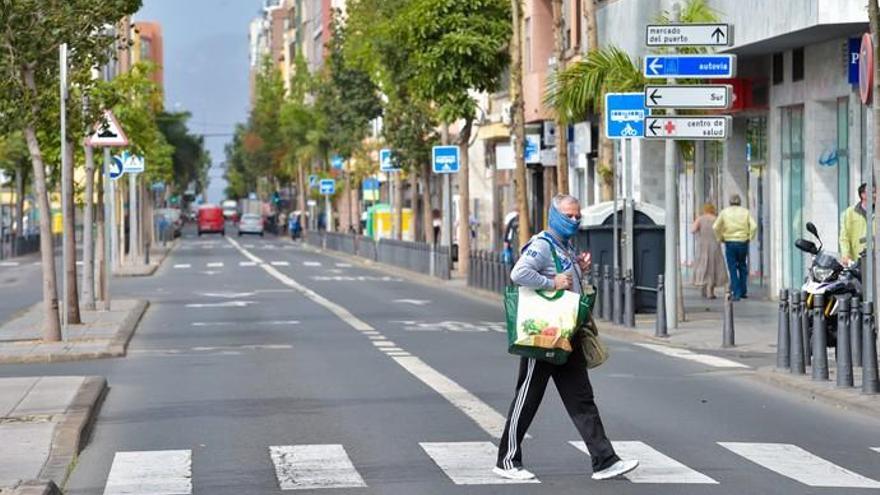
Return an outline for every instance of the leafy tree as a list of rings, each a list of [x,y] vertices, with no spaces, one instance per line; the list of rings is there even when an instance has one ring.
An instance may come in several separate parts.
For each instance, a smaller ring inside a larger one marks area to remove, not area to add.
[[[396,23],[404,45],[409,48],[407,64],[413,70],[410,85],[417,96],[437,104],[441,121],[451,124],[459,120],[463,121],[459,135],[458,144],[461,150],[461,166],[459,174],[459,272],[467,274],[470,245],[470,211],[468,150],[476,108],[471,92],[492,92],[496,90],[509,60],[506,50],[511,36],[511,12],[508,0],[473,0],[466,2],[455,0],[411,0]]]
[[[22,129],[26,140],[33,168],[34,191],[40,211],[41,249],[43,273],[44,340],[57,342],[61,337],[50,220],[44,160],[38,133],[40,127],[52,127],[51,112],[57,107],[59,67],[58,60],[58,46],[66,42],[72,55],[98,66],[106,60],[116,37],[104,27],[115,24],[120,18],[133,13],[140,7],[140,0],[109,0],[98,2],[83,0],[0,0],[0,44],[3,48],[3,55],[0,59],[0,113],[7,129]]]
[[[187,122],[192,115],[188,112],[179,112],[173,113],[161,112],[157,117],[157,123],[160,131],[173,149],[172,160],[172,186],[175,191],[185,191],[190,183],[195,182],[200,190],[206,186],[207,178],[207,171],[210,165],[210,157],[204,145],[204,137],[191,134],[187,126]]]

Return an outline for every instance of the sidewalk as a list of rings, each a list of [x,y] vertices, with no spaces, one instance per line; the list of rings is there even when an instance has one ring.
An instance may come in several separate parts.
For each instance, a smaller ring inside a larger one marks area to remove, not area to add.
[[[46,490],[50,480],[59,486],[63,485],[88,435],[88,430],[96,415],[107,388],[105,378],[73,376],[67,377],[0,378],[0,468],[0,494],[52,493]]]
[[[36,304],[22,314],[0,326],[0,364],[69,361],[124,356],[129,342],[148,305],[146,300],[112,300],[111,311],[81,311],[83,324],[69,326],[61,342],[43,343],[41,331],[43,308],[42,303]]]
[[[160,245],[152,246],[150,250],[149,260],[149,264],[144,263],[133,265],[127,264],[113,269],[113,276],[118,277],[140,277],[153,275],[163,262],[168,255],[178,244],[178,240],[176,239],[164,247]]]

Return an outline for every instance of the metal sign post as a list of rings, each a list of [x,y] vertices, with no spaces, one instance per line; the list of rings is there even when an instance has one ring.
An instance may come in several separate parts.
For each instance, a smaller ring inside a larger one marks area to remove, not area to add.
[[[68,65],[68,45],[64,43],[59,46],[60,78],[60,137],[62,172],[62,186],[61,209],[62,219],[68,211],[69,183],[73,178],[69,177],[67,146],[66,112]],[[68,286],[69,282],[66,269],[69,245],[73,240],[62,234],[62,282],[61,315],[62,334],[65,338],[68,321]],[[50,211],[42,214],[51,215]],[[68,221],[74,222],[73,218]]]

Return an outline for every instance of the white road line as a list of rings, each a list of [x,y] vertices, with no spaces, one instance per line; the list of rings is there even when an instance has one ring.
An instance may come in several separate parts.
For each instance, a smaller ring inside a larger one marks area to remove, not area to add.
[[[222,262],[211,262],[206,264],[206,266],[209,268],[220,268],[224,266],[224,263]]]
[[[351,268],[352,266],[352,264],[348,263],[337,263],[339,262],[335,263],[335,266],[339,268]]]
[[[635,345],[641,347],[672,357],[692,361],[709,366],[719,368],[743,368],[748,369],[748,366],[738,362],[717,356],[696,353],[689,350],[661,345],[645,343],[635,343]]]
[[[270,455],[275,467],[277,479],[281,490],[302,490],[309,489],[367,487],[362,478],[353,465],[342,445],[296,445],[292,446],[270,446]]]
[[[612,441],[615,450],[620,457],[626,459],[638,459],[640,463],[639,468],[623,476],[634,483],[674,484],[718,484],[717,481],[665,455],[642,442],[636,441]],[[568,442],[582,452],[589,454],[589,451],[583,441]]]
[[[492,437],[500,439],[506,419],[490,406],[461,386],[414,356],[394,356],[393,359],[405,369],[437,392],[474,421]],[[250,260],[261,264],[262,268],[284,285],[296,290],[313,301],[323,306],[357,331],[375,331],[375,328],[356,317],[345,308],[329,300],[274,268],[265,264],[262,260],[243,248],[233,238],[226,239]],[[402,349],[396,348],[393,350],[402,351]]]
[[[492,471],[496,461],[497,447],[490,442],[439,442],[435,443],[423,442],[419,444],[445,474],[457,485],[478,485],[532,483],[540,483],[539,479],[523,480],[513,480],[502,478],[496,475]]]
[[[244,267],[250,267],[257,266],[257,263],[250,261],[241,261],[243,262],[239,262],[239,266]]]
[[[368,331],[363,331],[362,333],[365,335],[373,336],[377,336],[382,335],[377,331],[370,330]]]
[[[176,269],[186,269],[191,268],[191,264],[175,264],[174,267]]]
[[[251,304],[257,304],[253,301],[224,301],[226,302],[214,303],[194,303],[186,304],[186,308],[216,308],[239,307],[246,307]]]
[[[812,487],[859,488],[880,488],[880,482],[863,476],[836,465],[793,444],[725,442],[718,442],[721,446],[733,452],[758,465]]]
[[[6,261],[8,262],[0,262],[0,266],[5,267],[15,267],[19,266],[19,262],[10,262]]]
[[[387,341],[373,341],[372,343],[374,346],[382,348],[382,347],[389,348],[398,346],[394,343],[395,342],[385,340]]]
[[[119,452],[115,454],[103,495],[187,495],[192,493],[191,450],[167,450],[161,451]]]
[[[320,262],[310,261],[306,261],[302,263],[304,266],[317,267],[322,266],[322,263]]]
[[[411,356],[411,354],[405,351],[388,351],[390,352],[385,352],[386,355],[391,356]]]
[[[874,452],[880,453],[880,447],[874,447],[870,449],[874,451],[876,451]]]
[[[289,262],[285,261],[272,261],[271,264],[273,266],[289,266]]]

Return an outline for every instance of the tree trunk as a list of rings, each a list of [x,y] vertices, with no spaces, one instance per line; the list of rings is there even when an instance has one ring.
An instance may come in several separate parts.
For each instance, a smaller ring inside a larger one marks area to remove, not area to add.
[[[56,342],[61,340],[61,332],[58,303],[53,241],[51,223],[51,211],[46,186],[45,167],[33,124],[25,126],[25,135],[33,167],[34,193],[36,197],[36,205],[39,209],[40,235],[40,247],[43,277],[43,303],[44,307],[43,340],[47,342]],[[32,72],[28,71],[24,74],[31,94],[36,93]],[[32,113],[37,114],[37,109],[33,108]]]
[[[74,160],[74,144],[68,140],[66,148],[67,157],[66,164],[67,169],[66,176],[68,181],[66,198],[62,198],[62,222],[63,234],[69,241],[64,245],[65,251],[64,259],[65,263],[64,269],[67,278],[67,282],[65,298],[68,324],[81,324],[77,278],[76,259],[75,205],[74,200],[74,182],[73,178]]]
[[[556,189],[559,194],[569,194],[568,141],[568,127],[564,116],[556,115],[556,144],[557,156]],[[565,70],[565,28],[563,12],[563,0],[552,0],[552,10],[554,26],[554,52],[556,60],[555,72],[558,74]]]
[[[402,207],[403,193],[402,189],[403,185],[403,181],[401,177],[402,171],[392,172],[392,179],[394,186],[394,192],[392,200],[392,237],[397,240],[402,240]]]
[[[90,146],[85,146],[85,183],[84,206],[83,245],[83,270],[82,291],[83,307],[87,310],[95,310],[94,271],[94,238],[93,234],[94,224],[94,149]]]
[[[304,233],[307,229],[308,221],[306,198],[308,191],[308,184],[306,180],[304,166],[300,165],[297,167],[298,183],[298,206],[300,213],[300,227]]]
[[[105,311],[109,309],[107,305],[107,288],[105,284],[106,258],[108,254],[105,248],[106,244],[106,236],[105,232],[106,224],[104,208],[104,175],[103,166],[99,169],[97,187],[96,224],[95,249],[95,260],[94,275],[96,282],[96,295],[98,299],[102,301],[102,307]]]
[[[420,234],[419,236],[418,224],[421,220],[419,213],[420,211],[418,201],[418,175],[415,168],[414,168],[409,177],[409,181],[411,202],[411,214],[410,233],[413,241],[419,241]]]
[[[587,31],[588,51],[597,50],[599,46],[597,24],[595,0],[583,0],[583,15]]]
[[[468,118],[465,123],[460,135],[459,145],[460,151],[460,169],[458,173],[459,185],[459,214],[458,247],[458,264],[459,274],[466,279],[469,271],[470,242],[469,173],[469,156],[468,149],[472,130],[473,118]]]
[[[524,152],[525,140],[525,116],[522,81],[523,73],[522,59],[523,9],[522,0],[511,0],[513,16],[513,29],[511,41],[511,62],[510,97],[512,105],[512,121],[514,137],[514,152],[516,164],[514,176],[517,208],[518,212],[518,236],[519,246],[524,246],[528,241],[531,235],[528,205],[526,171]]]
[[[15,228],[13,237],[14,241],[13,248],[16,249],[19,244],[24,232],[23,224],[24,192],[24,184],[26,172],[26,168],[20,164],[16,171],[15,186],[16,203],[15,212]],[[18,253],[13,252],[13,256]]]
[[[432,167],[430,163],[426,161],[422,166],[422,181],[423,185],[422,198],[422,219],[425,242],[432,245],[437,241],[434,239],[433,216],[433,211],[431,200],[431,189]]]

